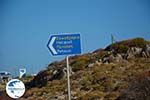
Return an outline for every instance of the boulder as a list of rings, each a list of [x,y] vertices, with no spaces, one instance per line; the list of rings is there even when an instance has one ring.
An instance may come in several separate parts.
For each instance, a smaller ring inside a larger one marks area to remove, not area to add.
[[[96,61],[95,64],[99,66],[103,63],[100,61]]]
[[[27,88],[34,87],[42,87],[46,85],[48,81],[57,80],[59,80],[66,77],[66,68],[61,68],[53,70],[53,72],[49,73],[49,71],[45,70],[41,71],[35,76],[33,80],[27,83],[26,82],[26,86]]]
[[[114,55],[112,53],[109,57],[109,62],[113,62],[115,59]]]
[[[147,58],[150,57],[150,44],[147,44],[143,49],[142,56]]]
[[[134,55],[140,55],[142,51],[142,48],[134,47]]]
[[[50,80],[59,80],[65,77],[66,77],[66,69],[65,68],[63,69],[58,69],[54,71],[52,76]]]
[[[132,47],[128,49],[127,53],[125,58],[127,59],[131,59],[136,57],[137,56],[141,56],[142,50],[142,48],[136,47]]]
[[[117,54],[115,58],[115,62],[119,62],[123,60],[123,58],[121,54]]]
[[[90,63],[88,66],[88,68],[90,68],[94,66],[94,63]]]
[[[110,63],[109,57],[104,57],[102,60],[103,63]]]
[[[36,75],[32,81],[28,82],[24,85],[26,85],[26,88],[37,87],[42,87],[46,85],[47,83],[48,78],[47,80],[47,78],[48,74],[46,70],[42,70],[44,71],[41,71]]]

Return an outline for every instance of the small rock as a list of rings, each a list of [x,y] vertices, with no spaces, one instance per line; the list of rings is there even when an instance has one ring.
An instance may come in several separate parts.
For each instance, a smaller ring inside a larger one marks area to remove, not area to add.
[[[88,68],[90,68],[94,66],[94,63],[92,63],[88,65]]]

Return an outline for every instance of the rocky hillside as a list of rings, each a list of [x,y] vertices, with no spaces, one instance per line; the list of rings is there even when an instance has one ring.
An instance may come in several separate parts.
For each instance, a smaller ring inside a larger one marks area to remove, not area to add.
[[[126,40],[112,44],[104,49],[100,49],[96,50],[92,53],[83,54],[83,55],[74,56],[70,57],[70,64],[71,70],[70,68],[71,77],[70,75],[71,81],[71,92],[73,100],[116,100],[114,99],[123,100],[145,100],[150,97],[150,79],[149,81],[150,75],[150,42],[145,40],[142,38],[136,38],[134,39]],[[67,61],[63,60],[59,62],[54,62],[48,65],[47,69],[40,72],[38,74],[32,81],[26,84],[28,90],[22,99],[32,99],[36,98],[40,100],[46,99],[53,100],[67,100],[67,93],[66,66],[66,62]]]
[[[142,38],[136,38],[134,39],[130,39],[115,43],[110,45],[104,49],[98,49],[91,53],[80,55],[70,57],[70,69],[71,77],[70,75],[71,83],[71,92],[72,100],[129,100],[150,100],[150,46],[150,42],[145,40]],[[59,62],[54,62],[48,65],[47,69],[39,72],[31,81],[26,83],[27,90],[24,96],[19,100],[67,100],[67,91],[66,68],[66,63],[65,59]]]

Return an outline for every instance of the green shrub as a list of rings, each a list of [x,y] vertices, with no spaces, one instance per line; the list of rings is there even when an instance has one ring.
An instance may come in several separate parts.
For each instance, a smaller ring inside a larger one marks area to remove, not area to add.
[[[146,45],[146,41],[142,38],[136,38],[132,40],[128,45],[131,47],[138,47],[142,48]]]
[[[128,46],[122,44],[116,43],[114,44],[112,44],[112,49],[116,50],[115,51],[115,52],[120,53],[126,53],[128,49]]]
[[[126,53],[129,47],[135,47],[144,48],[146,44],[149,44],[150,42],[145,40],[142,38],[135,38],[133,39],[126,40],[119,42],[115,42],[117,43],[112,44],[105,48],[107,49],[104,50],[109,50],[107,51],[114,50],[115,52],[122,53]]]
[[[72,68],[73,71],[76,72],[80,70],[82,70],[88,65],[89,61],[87,58],[83,57],[82,57],[80,58],[79,58],[74,62],[71,64]]]
[[[128,47],[123,45],[119,45],[118,47],[118,51],[117,49],[118,53],[126,53],[128,49]]]
[[[95,55],[94,55],[96,59],[97,60],[101,59],[107,55],[108,54],[107,51],[101,51],[99,52]]]

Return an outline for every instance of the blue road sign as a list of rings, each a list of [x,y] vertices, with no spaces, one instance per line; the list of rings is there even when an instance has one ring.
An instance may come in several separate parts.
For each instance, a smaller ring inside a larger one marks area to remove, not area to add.
[[[80,34],[63,34],[59,35],[53,35],[51,36],[49,41],[47,45],[48,49],[49,49],[53,56],[62,55],[67,55],[76,54],[80,54],[81,52],[81,45],[80,38]]]

